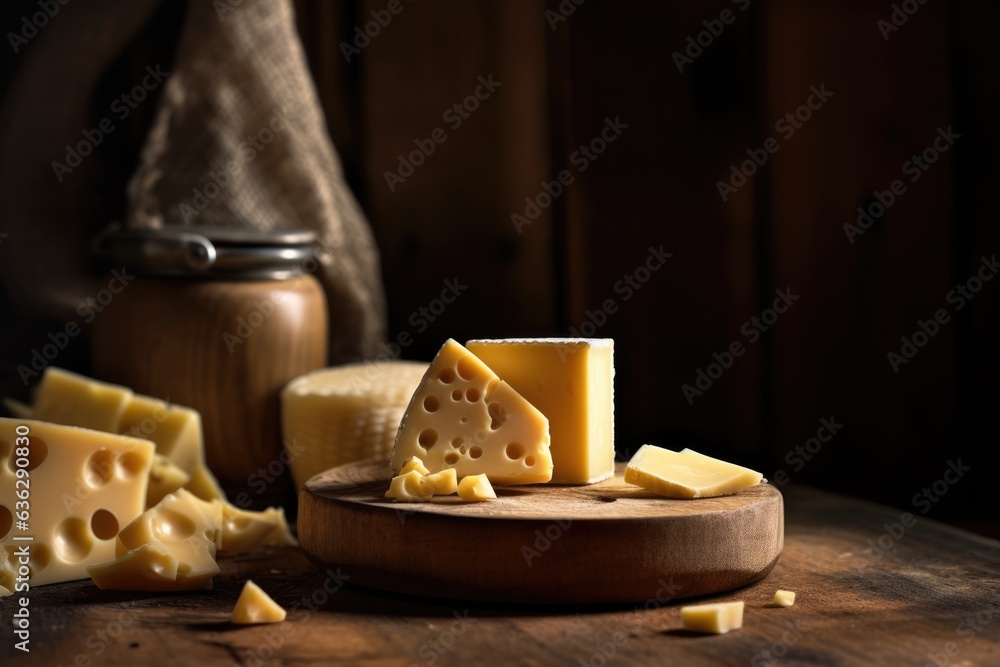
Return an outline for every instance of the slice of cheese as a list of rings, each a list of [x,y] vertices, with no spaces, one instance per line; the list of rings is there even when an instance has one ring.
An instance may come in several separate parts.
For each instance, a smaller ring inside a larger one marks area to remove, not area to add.
[[[430,500],[433,495],[433,488],[424,482],[424,476],[418,470],[411,470],[393,478],[390,483],[390,487],[384,496],[401,502],[421,502]]]
[[[204,558],[188,563],[180,561],[173,550],[162,542],[150,542],[130,551],[113,561],[89,567],[88,572],[96,585],[102,589],[111,590],[164,591],[207,590],[212,588],[212,579],[220,572],[215,559]]]
[[[167,457],[191,477],[185,487],[199,497],[205,499],[225,499],[224,493],[205,463],[203,438],[200,414],[193,409],[175,405],[148,396],[136,395],[129,389],[82,376],[54,367],[48,367],[45,372],[37,392],[33,410],[35,418],[56,423],[84,427],[146,439],[155,443],[157,452]]]
[[[190,475],[167,458],[159,454],[155,454],[150,472],[145,506],[149,508],[160,502],[165,496],[182,488],[190,482]]]
[[[77,426],[106,432],[121,433],[119,425],[128,403],[133,396],[132,390],[121,386],[96,381],[62,369],[50,366],[45,371],[36,393],[33,409],[33,419],[61,424]]]
[[[300,487],[312,476],[337,465],[370,458],[387,458],[392,448],[398,427],[409,400],[429,366],[425,362],[389,361],[371,361],[318,370],[295,379],[283,389],[281,396],[283,434],[295,484]]]
[[[222,541],[223,507],[220,501],[204,501],[183,489],[169,495],[123,528],[118,535],[116,548],[117,560],[86,568],[98,587],[128,590],[199,590],[212,588],[212,578],[220,571],[214,557]]]
[[[157,452],[165,456],[190,476],[186,488],[200,498],[207,500],[222,499],[226,497],[217,481],[208,469],[205,460],[201,415],[194,409],[171,404],[148,396],[135,395],[127,402],[116,432],[150,439],[156,444]]]
[[[230,621],[235,624],[247,624],[276,623],[285,620],[287,612],[251,580],[247,580],[234,607]]]
[[[556,338],[472,340],[465,346],[515,390],[543,413],[549,420],[551,436],[551,454],[554,466],[552,482],[587,484],[610,478],[614,473],[614,398],[613,389],[614,367],[614,345],[612,339]]]
[[[219,553],[225,555],[244,553],[260,546],[297,545],[297,541],[292,536],[283,509],[274,507],[261,511],[244,510],[227,503],[222,503],[223,516],[222,535]]]
[[[30,420],[0,419],[0,556],[8,564],[0,569],[0,585],[12,590],[11,574],[19,570],[15,552],[26,545],[30,550],[31,586],[87,578],[86,565],[112,560],[115,555],[115,538],[120,528],[140,515],[145,505],[148,478],[155,446],[149,441],[91,430]],[[18,449],[24,445],[17,439],[28,428],[28,488],[17,477]],[[18,491],[28,491],[29,513],[27,530],[20,530],[14,521],[18,512]],[[14,541],[14,536],[30,536],[34,538],[31,542]]]
[[[481,501],[495,499],[497,498],[496,494],[490,483],[488,477],[484,474],[465,476],[458,485],[457,491],[460,498],[465,501]]]
[[[775,606],[784,607],[791,607],[794,603],[796,594],[794,592],[785,590],[777,590],[774,596],[773,603]]]
[[[681,607],[681,616],[684,629],[697,632],[723,634],[742,627],[743,619],[744,601],[726,603],[715,603]]]
[[[409,458],[403,465],[400,471],[400,474],[404,474],[412,470],[418,472],[422,475],[428,475],[430,472],[423,463],[419,457],[414,456]]]
[[[660,495],[676,498],[702,498],[733,494],[743,489],[757,485],[762,479],[761,473],[686,449],[676,452],[647,444],[640,447],[627,465],[624,478],[626,482],[640,486]]]
[[[390,463],[394,471],[400,471],[405,461],[412,456],[419,457],[431,473],[453,467],[460,477],[484,473],[496,484],[524,484],[549,482],[552,474],[552,460],[549,448],[549,426],[547,418],[476,357],[454,340],[448,340],[438,353],[410,401],[398,432]]]

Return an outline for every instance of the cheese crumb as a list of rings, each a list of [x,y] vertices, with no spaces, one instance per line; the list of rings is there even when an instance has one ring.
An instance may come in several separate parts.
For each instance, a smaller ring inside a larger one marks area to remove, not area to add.
[[[773,604],[780,607],[789,607],[793,605],[795,600],[795,592],[784,590],[777,590],[774,597]]]
[[[681,607],[681,616],[684,629],[699,632],[719,634],[723,634],[742,627],[744,605],[743,601],[726,603],[716,603]]]

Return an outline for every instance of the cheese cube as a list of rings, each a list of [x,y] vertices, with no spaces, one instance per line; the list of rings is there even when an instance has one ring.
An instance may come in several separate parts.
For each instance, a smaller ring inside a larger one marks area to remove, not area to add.
[[[503,380],[549,419],[553,465],[552,482],[586,484],[605,480],[614,474],[614,386],[613,339],[557,338],[527,339],[474,340],[467,342],[467,349],[478,357]]]
[[[259,546],[272,545],[297,545],[297,541],[292,536],[283,509],[274,507],[261,511],[243,510],[225,502],[222,506],[223,520],[220,553],[226,555],[247,552]]]
[[[785,590],[777,590],[774,596],[773,603],[775,606],[784,607],[791,607],[794,603],[796,594],[794,592]]]
[[[450,468],[424,476],[423,482],[431,488],[434,495],[449,495],[457,492],[458,488],[457,474],[454,468]]]
[[[404,474],[413,470],[417,471],[422,475],[428,475],[430,472],[418,457],[414,456],[407,459],[399,473]]]
[[[719,634],[723,634],[742,627],[744,606],[744,601],[726,603],[716,603],[681,607],[681,616],[684,629],[699,632]]]
[[[384,497],[403,502],[419,502],[429,500],[433,494],[433,487],[424,482],[424,476],[418,470],[412,470],[392,478],[390,486]]]
[[[481,361],[454,340],[449,339],[438,353],[408,405],[397,435],[390,462],[393,470],[399,472],[407,459],[417,455],[431,473],[453,467],[460,477],[484,473],[495,483],[506,484],[544,483],[552,478],[552,461],[549,449],[549,424],[544,415],[501,379]]]
[[[463,478],[459,484],[457,491],[460,498],[465,501],[481,501],[494,499],[498,498],[489,480],[487,475],[483,474],[477,475],[470,475]]]
[[[182,488],[191,480],[190,475],[167,458],[159,454],[155,454],[150,472],[145,507],[152,507],[161,501],[165,496]]]
[[[700,454],[689,449],[676,452],[647,444],[640,447],[627,465],[624,478],[626,482],[637,485],[664,496],[676,498],[701,498],[732,494],[761,482],[762,474],[756,471]]]
[[[276,623],[285,620],[287,612],[251,580],[247,580],[234,607],[230,621],[235,624],[245,624]]]
[[[86,565],[114,559],[116,536],[120,528],[137,517],[144,507],[154,447],[149,441],[79,428],[29,420],[0,419],[0,558],[5,564],[0,567],[0,585],[13,590],[12,575],[20,569],[15,552],[24,547],[30,550],[30,585],[36,585],[87,578]],[[14,521],[18,511],[18,492],[25,492],[31,508],[26,530],[19,529]],[[17,478],[19,454],[25,443],[20,439],[27,429],[28,452],[27,479]],[[15,541],[14,536],[34,536],[32,543]]]
[[[392,448],[400,422],[407,405],[428,367],[428,363],[394,360],[370,361],[317,370],[292,380],[281,392],[282,430],[295,484],[299,488],[312,476],[337,465],[370,458],[387,458]]]

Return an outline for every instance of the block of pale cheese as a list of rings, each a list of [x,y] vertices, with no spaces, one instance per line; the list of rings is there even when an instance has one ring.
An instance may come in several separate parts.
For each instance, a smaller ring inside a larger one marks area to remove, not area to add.
[[[420,502],[430,500],[433,495],[433,487],[424,481],[425,476],[416,470],[411,470],[392,478],[389,489],[385,494],[385,498],[390,498],[402,502]]]
[[[733,494],[743,489],[757,485],[762,479],[761,473],[686,449],[676,452],[648,444],[641,446],[627,465],[624,478],[626,482],[640,486],[660,495],[676,498],[702,498]]]
[[[5,563],[0,568],[0,586],[13,591],[12,576],[20,572],[19,554],[26,550],[31,586],[87,578],[86,565],[114,559],[116,538],[119,529],[140,515],[145,506],[148,478],[155,447],[150,441],[91,430],[30,420],[0,419],[0,555]],[[14,539],[27,536],[34,538],[29,542]]]
[[[149,476],[146,501],[147,508],[155,505],[167,495],[184,487],[190,480],[190,475],[166,457],[160,454],[155,454]]]
[[[465,501],[481,501],[494,499],[498,498],[489,480],[487,475],[483,474],[465,476],[459,484],[457,490],[459,497]]]
[[[419,457],[413,456],[406,460],[401,469],[399,474],[404,474],[413,470],[417,471],[422,475],[428,475],[430,472],[422,462]]]
[[[200,413],[193,409],[168,403],[148,396],[133,395],[126,405],[116,432],[150,439],[156,444],[157,452],[167,457],[191,477],[185,488],[200,498],[207,500],[224,499],[225,495],[214,476],[208,469],[205,461],[202,424]],[[92,384],[101,384],[91,380]]]
[[[181,572],[181,564],[169,548],[160,542],[151,542],[132,550],[112,561],[91,566],[86,569],[98,588],[109,590],[171,591],[180,590],[199,590],[211,588],[211,580],[219,571],[216,561],[204,561],[198,566]]]
[[[559,338],[524,339],[474,340],[467,342],[466,348],[479,358],[504,381],[545,415],[549,420],[553,466],[552,482],[585,484],[605,480],[614,474],[614,387],[613,339]]]
[[[225,494],[205,464],[202,428],[200,414],[193,409],[175,405],[151,397],[133,394],[130,389],[92,379],[54,367],[48,367],[37,390],[33,413],[36,419],[143,438],[154,442],[157,452],[168,458],[191,477],[185,487],[201,499],[225,499]]]
[[[232,624],[246,624],[277,623],[286,619],[286,611],[255,583],[251,580],[247,580],[234,607],[231,618]]]
[[[391,450],[402,416],[411,397],[428,367],[424,362],[390,360],[386,361],[371,361],[318,370],[295,379],[284,388],[281,395],[283,435],[294,481],[299,487],[312,476],[337,465],[370,458],[386,458]]]
[[[459,477],[485,473],[494,484],[524,484],[549,482],[552,472],[548,419],[475,356],[454,340],[449,339],[439,351],[408,405],[400,426],[390,461],[393,471],[399,471],[406,460],[413,456],[418,456],[431,473],[454,467]]]
[[[681,616],[684,629],[697,632],[723,634],[742,627],[743,619],[744,601],[724,603],[714,603],[681,607]]]
[[[796,594],[792,591],[782,590],[777,590],[774,596],[773,603],[775,606],[784,607],[791,607],[794,603]]]
[[[32,417],[37,420],[81,427],[107,432],[120,433],[119,425],[126,408],[133,395],[132,390],[121,386],[95,381],[80,375],[55,367],[50,366],[45,371],[36,392]]]

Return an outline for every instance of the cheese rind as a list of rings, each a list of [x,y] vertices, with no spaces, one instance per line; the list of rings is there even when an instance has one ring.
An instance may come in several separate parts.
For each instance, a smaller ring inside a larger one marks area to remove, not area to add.
[[[648,444],[641,446],[627,465],[624,478],[626,482],[637,485],[666,497],[690,499],[712,497],[732,494],[760,483],[763,475],[756,471],[700,454],[689,449],[676,452]]]
[[[292,380],[281,392],[282,422],[283,435],[295,483],[299,488],[312,476],[337,465],[370,458],[387,458],[392,448],[401,419],[411,397],[428,367],[426,362],[390,360],[381,362],[371,361],[317,370]]]
[[[230,621],[235,624],[250,624],[273,623],[284,621],[286,617],[286,611],[255,583],[251,580],[247,580],[234,607]]]
[[[470,502],[475,501],[482,501],[496,499],[497,497],[495,492],[491,485],[487,475],[480,474],[478,475],[470,475],[463,478],[459,484],[457,490],[459,496],[462,500]]]
[[[744,601],[705,604],[704,605],[686,606],[681,608],[681,616],[684,629],[698,632],[718,634],[723,634],[742,627],[743,619]]]
[[[14,535],[31,535],[35,539],[29,544],[31,586],[87,578],[86,566],[115,558],[115,536],[120,528],[143,512],[146,497],[148,476],[155,447],[149,441],[92,430],[37,421],[0,418],[0,561],[0,585],[13,590],[12,573],[18,569],[14,552],[27,543],[13,541]],[[19,440],[25,426],[29,432],[29,488],[16,476]],[[30,514],[27,531],[19,531],[11,519],[17,514],[18,491],[29,490]]]
[[[795,592],[784,590],[777,590],[774,596],[773,603],[775,606],[784,607],[789,607],[793,605],[795,600]]]
[[[580,484],[595,483],[614,475],[614,387],[613,339],[559,338],[520,339],[470,340],[465,346],[549,419],[553,467],[552,482]]]
[[[454,340],[449,339],[439,351],[408,405],[397,435],[390,462],[392,469],[398,472],[409,457],[418,456],[431,473],[453,467],[460,477],[485,473],[494,484],[527,484],[549,482],[552,474],[552,460],[549,448],[549,425],[546,417],[499,377],[480,360]]]

